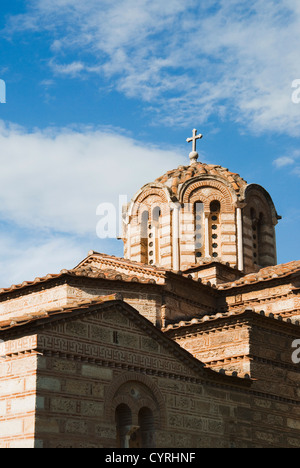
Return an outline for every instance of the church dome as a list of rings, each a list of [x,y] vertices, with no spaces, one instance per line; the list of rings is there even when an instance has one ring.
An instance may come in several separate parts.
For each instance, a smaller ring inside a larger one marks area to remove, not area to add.
[[[190,164],[168,171],[153,182],[145,185],[138,191],[126,208],[123,227],[124,255],[127,259],[176,271],[184,271],[195,265],[211,262],[222,262],[245,273],[255,272],[264,267],[277,265],[275,227],[279,219],[271,197],[263,187],[255,184],[249,184],[239,175],[219,165],[197,162],[199,156],[196,150],[196,141],[202,138],[194,128],[192,138],[188,138],[186,142],[193,142],[193,149],[189,156]]]
[[[169,171],[155,180],[155,184],[161,184],[169,188],[170,194],[178,198],[182,187],[194,178],[212,178],[221,180],[228,186],[238,195],[243,196],[248,183],[238,174],[231,172],[227,169],[219,165],[207,164],[199,162],[194,163],[194,164],[186,166],[180,166],[176,169]]]

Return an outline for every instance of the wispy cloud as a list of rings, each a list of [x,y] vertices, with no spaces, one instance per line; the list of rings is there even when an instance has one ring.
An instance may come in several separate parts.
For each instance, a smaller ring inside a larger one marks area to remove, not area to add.
[[[84,64],[80,62],[74,62],[67,64],[56,64],[53,62],[51,62],[51,67],[54,72],[58,74],[66,75],[70,75],[74,77],[81,73],[85,68]]]
[[[1,166],[0,179],[0,218],[16,224],[21,227],[61,233],[84,235],[95,233],[97,223],[96,210],[99,203],[112,203],[117,207],[119,195],[126,195],[130,202],[133,192],[165,171],[181,163],[188,162],[187,158],[175,150],[162,150],[150,144],[146,146],[133,139],[120,130],[114,130],[107,128],[94,128],[86,127],[74,129],[47,129],[28,132],[21,127],[0,123]]]
[[[6,265],[5,269],[0,267],[0,287],[7,287],[11,284],[33,279],[51,272],[57,273],[63,268],[72,268],[92,249],[108,252],[110,248],[119,249],[119,256],[123,252],[121,242],[110,239],[98,239],[96,228],[100,219],[96,208],[103,203],[113,205],[117,218],[124,202],[129,202],[134,193],[143,185],[169,169],[188,162],[188,147],[185,155],[172,148],[164,150],[140,142],[130,137],[121,129],[86,127],[36,130],[31,132],[20,126],[0,122],[1,168],[0,175],[0,265]],[[116,218],[117,236],[121,225]],[[119,195],[124,196],[119,201]]]
[[[49,235],[44,237],[38,236],[27,239],[21,239],[12,235],[12,233],[6,233],[2,230],[0,234],[0,261],[1,265],[5,265],[5,268],[0,268],[0,288],[11,286],[13,284],[18,284],[26,280],[30,281],[37,277],[45,276],[49,273],[57,273],[64,268],[74,268],[76,261],[80,261],[88,251],[84,251],[80,242],[75,238],[60,236],[53,236]]]
[[[273,165],[278,169],[287,168],[288,166],[291,170],[291,173],[295,175],[300,176],[300,168],[299,164],[300,154],[300,150],[292,150],[294,151],[290,151],[289,155],[285,155],[278,158],[274,160]]]
[[[275,164],[276,168],[281,168],[287,166],[294,165],[295,161],[295,159],[287,156],[277,158],[274,162],[274,166]]]
[[[292,82],[300,77],[300,67],[298,45],[300,41],[300,8],[298,0],[255,0],[249,3],[242,0],[212,0],[204,2],[193,0],[164,0],[117,0],[113,2],[106,0],[30,0],[27,13],[10,19],[6,32],[47,30],[54,37],[50,47],[53,57],[50,63],[54,72],[76,77],[81,73],[98,73],[101,79],[113,80],[116,89],[128,96],[138,98],[151,108],[161,120],[177,124],[206,121],[213,115],[231,119],[257,132],[272,130],[298,136],[300,128],[300,106],[292,103]],[[72,60],[67,64],[65,53],[72,51]]]
[[[57,63],[53,60],[52,59],[49,63],[52,70],[55,75],[63,75],[68,76],[72,78],[75,78],[83,74],[83,72],[88,73],[86,74],[93,73],[98,73],[100,69],[100,67],[96,66],[89,66],[84,63],[79,61],[75,61],[70,63],[65,64]]]

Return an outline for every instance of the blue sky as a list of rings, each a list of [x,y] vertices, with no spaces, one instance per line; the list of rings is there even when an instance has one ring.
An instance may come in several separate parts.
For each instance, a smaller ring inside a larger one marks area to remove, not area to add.
[[[119,194],[131,197],[140,187],[179,165],[189,163],[190,146],[185,142],[194,128],[205,135],[198,148],[202,162],[219,164],[239,174],[250,183],[260,184],[269,191],[282,218],[277,228],[278,263],[300,259],[299,235],[300,223],[299,191],[300,165],[300,80],[299,44],[300,40],[300,4],[298,0],[256,0],[249,2],[238,0],[114,0],[2,0],[0,20],[0,78],[6,82],[6,104],[0,104],[0,132],[1,154],[0,189],[0,286],[4,287],[76,265],[91,249],[119,256],[123,254],[121,241],[97,238],[97,206],[104,202],[117,204]]]

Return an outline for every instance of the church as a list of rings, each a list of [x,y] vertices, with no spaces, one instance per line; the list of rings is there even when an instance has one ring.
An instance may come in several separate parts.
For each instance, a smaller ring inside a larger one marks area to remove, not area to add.
[[[195,131],[187,141],[193,145],[187,165],[171,170],[141,188],[123,210],[123,226],[124,258],[93,251],[71,270],[65,270],[0,290],[0,448],[300,448],[300,367],[297,350],[300,346],[300,260],[278,265],[275,228],[280,219],[269,192],[255,183],[249,184],[239,175],[222,166],[200,163],[196,143],[203,136]]]

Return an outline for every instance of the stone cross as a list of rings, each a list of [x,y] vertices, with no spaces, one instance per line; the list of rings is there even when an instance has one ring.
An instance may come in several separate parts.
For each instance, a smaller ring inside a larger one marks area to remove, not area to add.
[[[195,128],[193,131],[193,137],[189,138],[186,140],[188,143],[193,142],[193,147],[192,151],[195,152],[196,152],[196,142],[198,139],[202,139],[203,137],[203,135],[201,134],[197,135],[197,131]]]
[[[191,165],[197,163],[198,158],[199,156],[196,150],[196,141],[203,138],[203,135],[201,134],[197,135],[197,131],[195,128],[193,131],[193,137],[186,140],[188,143],[193,142],[193,148],[191,153],[189,154],[190,162]]]

